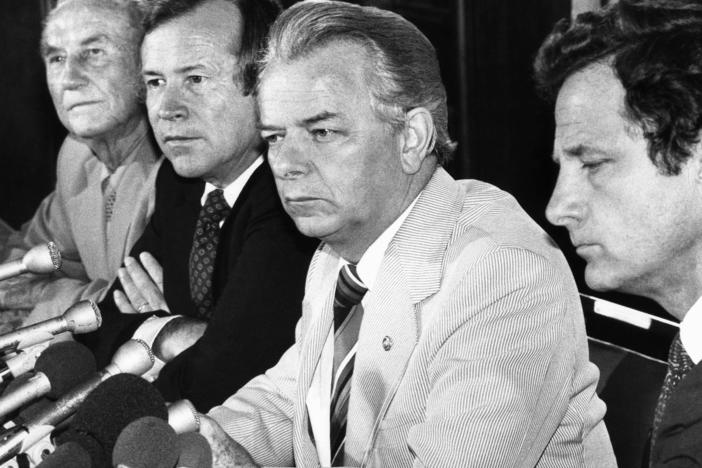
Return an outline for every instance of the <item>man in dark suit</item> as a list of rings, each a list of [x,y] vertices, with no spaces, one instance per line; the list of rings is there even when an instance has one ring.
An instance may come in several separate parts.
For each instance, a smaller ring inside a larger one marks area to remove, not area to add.
[[[546,213],[550,223],[567,228],[577,253],[586,260],[585,280],[594,290],[614,290],[652,298],[680,321],[680,331],[671,344],[668,369],[652,420],[650,466],[663,467],[702,466],[702,371],[698,364],[702,358],[702,149],[699,138],[702,130],[702,4],[695,0],[622,0],[609,8],[578,16],[571,24],[562,20],[546,40],[535,62],[536,80],[546,95],[554,98],[556,127],[553,157],[561,169]]]
[[[253,89],[257,51],[279,9],[274,1],[248,0],[176,0],[159,3],[148,18],[146,35],[142,47],[143,75],[147,90],[146,105],[156,137],[168,160],[157,175],[155,212],[142,237],[136,243],[131,256],[118,273],[123,290],[116,289],[100,305],[105,321],[99,332],[79,338],[93,347],[100,364],[106,363],[118,345],[133,335],[152,343],[155,354],[165,363],[154,383],[167,400],[188,398],[203,412],[272,364],[293,341],[295,321],[299,318],[306,270],[316,242],[299,234],[281,207],[269,166],[263,161],[261,140],[258,134]]]

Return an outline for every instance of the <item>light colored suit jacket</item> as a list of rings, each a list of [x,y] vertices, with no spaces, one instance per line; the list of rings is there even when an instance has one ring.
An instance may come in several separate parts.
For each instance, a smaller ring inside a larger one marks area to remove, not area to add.
[[[595,392],[599,370],[589,362],[584,323],[576,288],[566,262],[555,245],[508,194],[479,181],[455,181],[442,169],[438,169],[387,249],[374,289],[367,293],[354,368],[345,449],[352,465],[391,467],[412,466],[459,467],[616,467],[609,438],[602,419],[606,408]],[[296,329],[296,343],[267,374],[256,378],[210,413],[230,435],[245,447],[260,464],[316,466],[319,462],[304,402],[331,325],[338,256],[323,244],[313,258],[308,275],[302,317]]]
[[[89,298],[97,300],[116,275],[117,270],[133,244],[140,236],[153,210],[155,177],[161,160],[157,146],[146,133],[125,161],[124,173],[120,177],[111,222],[107,224],[104,217],[104,202],[101,179],[104,166],[86,145],[70,137],[66,138],[59,152],[57,163],[57,183],[54,191],[43,200],[32,219],[8,239],[2,250],[1,258],[5,261],[21,258],[27,250],[38,244],[54,241],[62,253],[61,273],[48,276],[23,275],[12,280],[0,283],[0,304],[4,307],[37,307],[37,317],[56,316],[76,301]]]

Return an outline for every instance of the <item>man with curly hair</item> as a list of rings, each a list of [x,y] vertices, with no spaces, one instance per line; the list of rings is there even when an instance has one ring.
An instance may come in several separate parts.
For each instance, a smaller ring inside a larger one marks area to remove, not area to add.
[[[702,3],[689,1],[647,1],[625,0],[602,11],[582,14],[571,23],[562,20],[546,40],[535,62],[536,81],[545,95],[555,99],[556,128],[553,157],[560,170],[546,213],[550,223],[567,228],[578,255],[586,261],[585,280],[591,288],[601,291],[615,290],[652,298],[682,323],[671,346],[669,367],[652,421],[650,466],[698,466],[702,461],[702,414],[696,409],[702,375],[697,364],[702,358],[702,341],[698,340],[702,324],[702,149],[699,142],[702,123]]]

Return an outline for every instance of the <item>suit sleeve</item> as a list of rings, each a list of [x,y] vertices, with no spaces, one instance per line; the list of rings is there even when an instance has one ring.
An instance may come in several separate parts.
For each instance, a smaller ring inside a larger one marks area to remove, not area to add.
[[[296,231],[289,218],[278,208],[258,215],[248,226],[241,251],[228,273],[227,281],[216,304],[206,331],[198,342],[165,365],[155,383],[166,399],[171,401],[181,398],[188,398],[203,412],[220,403],[251,379],[275,364],[282,354],[294,342],[294,326],[300,315],[306,272],[317,241],[303,237]]]
[[[89,155],[82,154],[86,151],[67,138],[60,149],[57,162],[57,184],[54,190],[42,201],[31,220],[24,224],[20,230],[12,233],[7,240],[0,254],[0,261],[5,262],[19,259],[29,250],[36,245],[55,242],[62,253],[62,271],[49,275],[25,274],[2,282],[0,289],[0,306],[6,308],[31,308],[43,302],[45,307],[36,313],[29,319],[35,321],[42,320],[58,315],[75,302],[85,298],[96,299],[107,285],[107,281],[99,279],[90,283],[73,238],[70,219],[66,210],[67,197],[76,191],[76,186],[83,186],[87,183],[84,164]]]
[[[567,412],[574,375],[574,348],[578,345],[569,322],[567,292],[557,270],[542,257],[522,249],[502,248],[493,251],[478,261],[470,271],[465,272],[436,315],[430,318],[423,335],[433,335],[438,344],[427,368],[429,393],[426,403],[426,419],[410,427],[380,427],[379,439],[371,459],[383,459],[383,450],[399,443],[408,446],[415,459],[414,466],[534,466],[538,460],[525,460],[526,454],[542,453]],[[392,437],[395,432],[408,435],[406,440]]]

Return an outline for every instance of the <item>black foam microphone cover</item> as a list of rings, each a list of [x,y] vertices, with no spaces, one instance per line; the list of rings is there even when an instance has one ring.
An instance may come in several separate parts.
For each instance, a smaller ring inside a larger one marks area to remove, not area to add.
[[[54,452],[45,457],[43,461],[37,465],[37,468],[92,468],[92,463],[91,458],[87,451],[78,443],[73,441],[70,441],[58,446]]]
[[[173,468],[178,458],[178,450],[175,431],[162,419],[151,416],[145,416],[134,421],[125,427],[116,441],[112,455],[113,467],[121,464],[132,468]]]
[[[75,386],[87,379],[97,371],[95,359],[91,351],[85,346],[75,342],[66,341],[53,344],[46,349],[37,359],[34,370],[45,374],[51,383],[51,389],[47,395],[50,399],[57,399]]]
[[[111,468],[111,464],[104,451],[100,443],[93,436],[69,428],[56,437],[55,442],[58,447],[71,443],[79,445],[88,456],[89,460],[89,466],[92,468]]]
[[[108,458],[112,453],[116,440],[124,428],[131,422],[144,416],[151,416],[166,420],[168,415],[164,399],[155,387],[140,377],[129,374],[117,374],[107,379],[89,394],[76,413],[71,426],[73,430],[87,434],[95,438],[99,442]]]
[[[210,445],[204,436],[196,432],[178,434],[177,440],[179,452],[178,460],[175,466],[177,468],[212,468],[212,464],[213,460]]]

